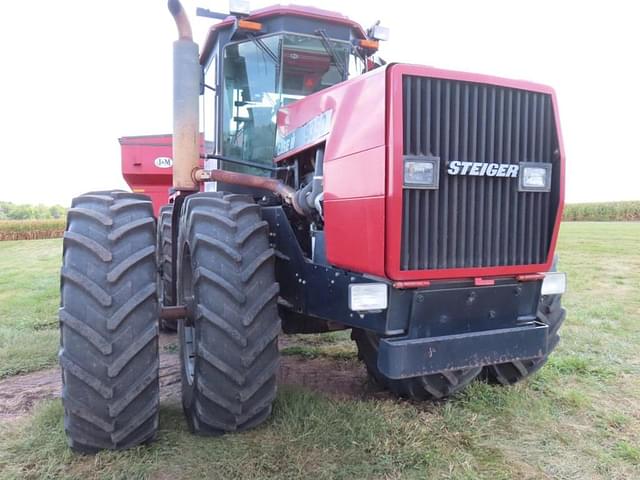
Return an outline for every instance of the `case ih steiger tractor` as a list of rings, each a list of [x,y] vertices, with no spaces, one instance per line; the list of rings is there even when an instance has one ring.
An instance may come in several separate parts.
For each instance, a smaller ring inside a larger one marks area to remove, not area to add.
[[[313,8],[286,5],[224,15],[201,10],[201,14],[222,20],[212,27],[202,49],[194,42],[186,15],[178,0],[168,1],[180,35],[174,46],[174,124],[172,157],[159,156],[151,167],[139,159],[124,169],[133,190],[149,189],[157,202],[166,167],[172,166],[172,189],[158,215],[149,196],[119,191],[90,192],[73,200],[64,240],[60,317],[65,427],[71,448],[83,452],[126,448],[153,440],[158,424],[159,390],[158,321],[177,321],[180,349],[183,409],[193,433],[212,435],[249,429],[263,422],[272,412],[279,361],[278,336],[283,333],[315,333],[349,328],[371,378],[399,396],[417,400],[443,398],[456,393],[477,378],[510,386],[540,369],[558,342],[558,332],[565,315],[560,302],[566,277],[555,270],[554,252],[563,203],[564,159],[555,94],[551,88],[527,82],[404,64],[386,64],[374,54],[385,32],[378,25],[367,30],[342,15]],[[143,151],[159,147],[148,140]]]

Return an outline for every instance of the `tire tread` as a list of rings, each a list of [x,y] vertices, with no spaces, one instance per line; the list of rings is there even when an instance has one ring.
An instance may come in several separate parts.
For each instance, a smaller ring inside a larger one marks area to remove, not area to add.
[[[262,219],[259,208],[250,197],[242,195],[224,195],[218,192],[193,194],[185,201],[180,243],[181,251],[188,246],[192,260],[195,303],[196,357],[193,387],[187,383],[183,356],[183,406],[191,429],[198,434],[216,435],[256,427],[269,416],[276,393],[276,375],[279,365],[277,341],[281,326],[276,303],[279,287],[275,280],[273,249],[269,245],[267,225]]]
[[[59,357],[63,380],[62,398],[65,429],[70,448],[82,453],[95,453],[101,449],[123,449],[153,440],[158,424],[159,388],[158,334],[154,252],[155,228],[151,202],[146,196],[117,192],[94,192],[75,198],[69,211],[64,239],[63,264],[61,271],[61,305],[60,312],[61,346]]]

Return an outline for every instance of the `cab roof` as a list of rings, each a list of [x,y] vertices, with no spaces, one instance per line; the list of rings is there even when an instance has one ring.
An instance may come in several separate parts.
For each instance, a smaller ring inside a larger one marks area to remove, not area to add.
[[[242,18],[242,20],[255,21],[263,21],[273,17],[281,17],[285,16],[298,17],[316,20],[351,27],[355,38],[367,39],[366,33],[361,25],[341,13],[308,6],[294,5],[281,5],[277,4],[252,11],[248,16]],[[201,52],[200,59],[201,63],[206,61],[214,46],[220,31],[235,24],[237,17],[230,15],[227,18],[211,26]]]

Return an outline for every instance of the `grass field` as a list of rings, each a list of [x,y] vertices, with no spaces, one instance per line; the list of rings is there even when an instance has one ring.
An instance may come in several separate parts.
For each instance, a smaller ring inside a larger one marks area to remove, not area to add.
[[[28,372],[52,365],[56,362],[58,338],[59,271],[61,262],[61,239],[48,240],[0,242],[0,378],[19,373]]]
[[[565,223],[562,228],[559,244],[560,268],[569,274],[569,289],[564,301],[569,313],[562,334],[563,340],[548,365],[532,380],[512,388],[500,388],[477,382],[450,402],[417,404],[380,397],[340,400],[294,388],[281,388],[271,421],[253,432],[211,439],[189,435],[178,404],[162,404],[159,438],[153,445],[122,453],[102,453],[95,457],[74,456],[65,445],[60,401],[43,402],[30,418],[0,424],[0,478],[340,478],[401,478],[494,479],[556,478],[563,479],[640,479],[640,232],[640,223]],[[60,240],[0,243],[0,368],[4,376],[53,365],[57,346],[56,317]],[[355,351],[342,332],[325,337],[293,338],[283,353],[308,357],[326,356],[337,362],[355,362]]]

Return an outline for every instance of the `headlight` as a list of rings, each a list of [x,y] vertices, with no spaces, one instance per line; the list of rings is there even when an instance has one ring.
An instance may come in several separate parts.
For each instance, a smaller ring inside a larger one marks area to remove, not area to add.
[[[353,311],[368,311],[383,310],[387,308],[388,304],[387,291],[387,285],[383,283],[364,283],[360,284],[349,284],[349,308]]]
[[[566,289],[566,277],[565,273],[553,272],[547,272],[542,283],[541,290],[541,295],[556,295],[565,293]]]
[[[549,163],[520,162],[519,191],[544,192],[550,191],[551,185],[551,181],[552,165]]]
[[[437,189],[439,184],[439,167],[440,161],[439,157],[405,157],[404,162],[404,186],[409,188],[428,189]]]

